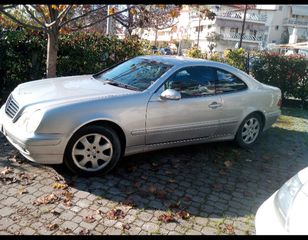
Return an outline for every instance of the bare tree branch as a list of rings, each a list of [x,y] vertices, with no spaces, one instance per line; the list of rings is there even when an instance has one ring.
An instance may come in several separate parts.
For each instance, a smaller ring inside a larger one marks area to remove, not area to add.
[[[73,21],[75,21],[79,19],[87,16],[90,15],[90,14],[103,9],[107,7],[107,5],[103,5],[105,6],[95,9],[94,9],[81,15],[74,18],[72,18],[64,22],[59,25],[60,28],[69,23]]]
[[[103,21],[109,17],[111,17],[117,14],[119,14],[125,11],[127,11],[127,9],[120,11],[109,15],[96,21],[91,23],[75,29],[72,29],[72,31],[75,31],[87,28],[99,23]]]
[[[44,12],[42,8],[37,4],[34,4],[30,6],[35,9],[37,12],[41,14],[41,15],[44,19],[46,23],[49,23],[50,22],[48,18],[46,17]]]
[[[16,23],[22,26],[36,30],[45,30],[41,27],[38,27],[33,25],[22,22],[16,18],[12,15],[1,9],[0,8],[0,12],[12,20]]]
[[[40,25],[44,28],[46,28],[46,26],[40,21],[35,16],[28,7],[27,5],[22,6],[24,7],[29,15]]]
[[[73,6],[74,5],[70,5],[68,6],[61,12],[60,13],[57,18],[57,21],[61,23],[61,19],[62,17],[62,21],[68,13],[69,13]]]

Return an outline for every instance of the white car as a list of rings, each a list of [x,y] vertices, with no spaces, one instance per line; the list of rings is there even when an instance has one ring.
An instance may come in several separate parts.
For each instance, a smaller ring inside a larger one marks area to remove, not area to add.
[[[307,219],[308,215],[308,167],[306,167],[290,179],[268,199],[260,206],[256,214],[255,220],[256,234],[259,235],[308,235],[308,223]]]

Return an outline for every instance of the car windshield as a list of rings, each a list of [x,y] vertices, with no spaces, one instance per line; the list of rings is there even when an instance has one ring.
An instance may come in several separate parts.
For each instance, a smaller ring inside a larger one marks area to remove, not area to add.
[[[129,88],[135,90],[142,91],[146,89],[158,79],[162,75],[172,67],[172,65],[167,64],[153,60],[142,58],[134,58],[127,61],[107,71],[93,76],[98,80],[102,81],[106,81],[107,83],[115,85],[121,87]]]

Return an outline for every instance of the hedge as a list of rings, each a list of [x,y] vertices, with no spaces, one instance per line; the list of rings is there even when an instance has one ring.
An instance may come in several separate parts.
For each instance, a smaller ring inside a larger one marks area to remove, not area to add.
[[[303,57],[304,56],[296,55],[285,56],[280,54],[274,53],[263,52],[258,54],[254,63],[252,67],[252,75],[258,80],[263,83],[279,87],[282,92],[282,101],[284,102],[285,99],[291,97],[300,99],[302,107],[304,107],[305,103],[308,99],[308,60]]]
[[[124,39],[122,40],[110,35],[106,36],[96,33],[76,32],[60,36],[57,69],[57,76],[77,75],[95,73],[118,62],[135,56],[145,54],[144,49],[146,43],[136,38]],[[0,31],[0,90],[10,91],[20,83],[32,80],[40,79],[45,77],[46,63],[46,54],[47,38],[42,33],[38,32],[20,29],[21,30],[12,30]]]

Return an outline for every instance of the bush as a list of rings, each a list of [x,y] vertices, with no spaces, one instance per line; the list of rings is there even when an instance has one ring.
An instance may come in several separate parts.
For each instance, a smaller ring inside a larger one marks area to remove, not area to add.
[[[188,57],[199,58],[203,58],[203,56],[200,49],[196,48],[192,48],[187,51],[187,55]]]
[[[307,69],[308,65],[308,61],[304,57],[297,55],[285,56],[280,54],[274,53],[266,53],[266,52],[258,55],[257,59],[252,67],[252,73],[257,80],[264,83],[275,86],[280,88],[282,92],[282,98],[283,100],[288,97],[292,97],[299,98],[302,102],[302,106],[303,106],[308,97],[308,79],[307,81],[308,71]]]
[[[243,71],[247,71],[247,54],[246,54],[244,49],[242,48],[238,48],[240,49],[226,50],[224,52],[224,61],[229,64]]]
[[[129,39],[125,39],[121,40],[114,36],[105,36],[96,33],[77,32],[59,36],[59,46],[57,68],[57,76],[88,74],[97,72],[116,63],[135,56],[144,54],[143,50],[145,43],[134,37]],[[40,33],[27,30],[9,30],[0,32],[0,90],[10,91],[20,83],[31,80],[40,79],[45,77],[46,67],[46,61],[47,37]]]

